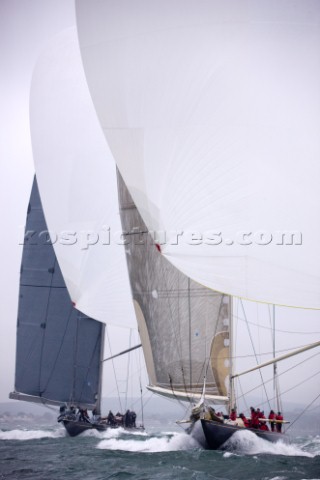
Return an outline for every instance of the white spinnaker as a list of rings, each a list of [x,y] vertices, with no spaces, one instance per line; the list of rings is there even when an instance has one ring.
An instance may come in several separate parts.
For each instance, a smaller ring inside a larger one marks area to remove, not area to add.
[[[152,0],[76,0],[77,21],[81,52],[90,90],[100,122],[120,171],[149,230],[166,230],[167,241],[161,252],[184,273],[200,283],[216,290],[254,300],[300,307],[320,308],[319,190],[320,174],[320,67],[319,56],[320,34],[320,8],[317,0],[303,2],[259,0]],[[171,231],[185,231],[176,246]],[[295,232],[292,242],[286,232]]]
[[[121,228],[118,209],[115,165],[98,122],[85,79],[75,28],[65,31],[53,38],[36,65],[32,81],[30,104],[30,117],[33,153],[38,183],[47,223],[51,236],[55,240],[54,247],[70,296],[80,311],[98,320],[122,326],[135,326],[135,317],[132,305],[123,245],[116,244]],[[108,245],[108,230],[110,226],[110,245]],[[98,238],[95,245],[87,245],[88,241],[92,243]]]

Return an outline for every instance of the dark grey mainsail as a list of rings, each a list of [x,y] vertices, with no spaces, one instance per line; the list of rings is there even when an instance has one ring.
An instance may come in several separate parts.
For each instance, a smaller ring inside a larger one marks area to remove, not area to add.
[[[230,325],[231,303],[230,297],[216,292],[204,287],[193,281],[177,269],[164,258],[147,229],[118,171],[118,186],[121,220],[124,233],[126,255],[133,299],[150,382],[149,389],[160,394],[187,400],[195,400],[201,397],[205,376],[206,380],[206,397],[214,403],[224,403],[228,401],[226,384],[230,369]]]
[[[82,408],[100,408],[100,398],[104,329],[104,324],[85,316],[73,306],[64,281],[50,240],[39,194],[36,177],[33,184],[27,216],[26,229],[21,268],[17,331],[15,391],[10,394],[10,398],[58,405],[62,403],[73,404]]]

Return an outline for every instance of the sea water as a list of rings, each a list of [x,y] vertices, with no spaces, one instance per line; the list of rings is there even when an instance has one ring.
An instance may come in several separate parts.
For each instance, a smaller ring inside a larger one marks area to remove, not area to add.
[[[19,479],[45,480],[70,479],[81,480],[126,479],[130,480],[165,479],[201,480],[205,479],[226,480],[285,480],[320,479],[320,436],[306,437],[296,437],[289,445],[282,442],[273,444],[258,438],[249,431],[238,432],[228,444],[226,451],[205,451],[189,436],[183,432],[150,429],[143,433],[134,433],[121,430],[111,430],[101,433],[95,431],[87,432],[75,438],[69,438],[61,425],[54,427],[45,427],[41,429],[11,428],[2,427],[0,431],[0,480]]]

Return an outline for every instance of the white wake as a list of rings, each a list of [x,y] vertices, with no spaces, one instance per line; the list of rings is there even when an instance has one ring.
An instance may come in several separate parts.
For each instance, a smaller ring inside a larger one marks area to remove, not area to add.
[[[24,430],[14,429],[16,430],[4,431],[0,431],[0,440],[18,440],[22,441],[38,439],[45,438],[55,438],[64,437],[67,435],[63,429],[53,430]]]
[[[256,455],[257,454],[268,454],[290,456],[296,456],[313,457],[317,455],[315,452],[311,453],[302,449],[298,444],[292,443],[286,443],[280,440],[278,442],[274,443],[262,439],[258,437],[253,433],[249,431],[240,431],[242,432],[237,432],[226,442],[225,447],[230,451],[235,451],[240,454]],[[224,455],[227,456],[231,454],[227,451]]]
[[[174,432],[169,434],[163,434],[160,436],[149,436],[145,433],[143,438],[138,438],[138,435],[133,439],[130,434],[129,438],[124,438],[120,431],[117,435],[112,435],[110,432],[105,432],[109,434],[109,438],[104,438],[96,447],[100,449],[117,450],[136,452],[160,452],[184,450],[199,448],[198,443],[193,438],[186,434]]]

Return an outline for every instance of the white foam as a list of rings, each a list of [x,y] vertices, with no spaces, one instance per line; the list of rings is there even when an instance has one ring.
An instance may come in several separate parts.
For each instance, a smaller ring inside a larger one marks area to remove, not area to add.
[[[174,433],[169,436],[151,437],[141,440],[137,438],[132,439],[115,438],[111,438],[103,440],[96,447],[100,449],[119,450],[137,452],[159,452],[185,450],[199,448],[198,443],[190,436],[184,433]]]
[[[271,480],[285,480],[288,478],[285,476],[277,476],[270,479]]]
[[[303,442],[300,441],[299,444],[300,448],[313,454],[313,456],[320,456],[320,436],[318,435],[314,437],[310,437],[306,440],[305,438]]]
[[[225,452],[223,455],[224,458],[228,458],[235,455],[233,454],[235,453],[229,452]]]
[[[95,429],[87,429],[89,430],[85,430],[82,434],[81,432],[81,438],[84,437],[92,437],[101,439],[102,437],[102,433]]]
[[[130,435],[130,436],[134,435],[135,436],[147,436],[147,433],[145,431],[133,430],[125,430],[124,428],[120,427],[118,428],[107,428],[109,429],[103,431],[99,431],[95,429],[90,429],[84,432],[81,436],[92,437],[103,439],[117,438],[120,436]]]
[[[15,429],[17,430],[4,431],[0,431],[0,440],[16,440],[23,441],[36,439],[47,438],[57,438],[66,436],[65,432],[63,429],[44,431],[46,430],[23,430]]]
[[[295,444],[288,444],[281,441],[274,443],[262,439],[258,437],[253,433],[249,431],[242,431],[240,432],[236,432],[229,440],[226,445],[227,449],[235,450],[239,453],[250,454],[248,455],[264,454],[262,453],[268,454],[290,456],[295,456],[314,457],[315,455],[305,451]]]

